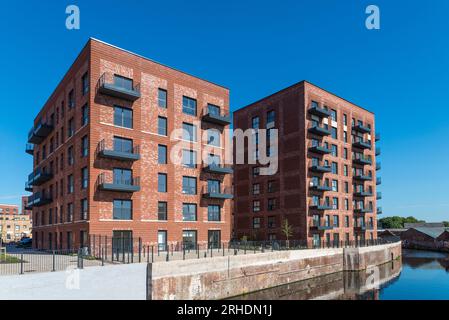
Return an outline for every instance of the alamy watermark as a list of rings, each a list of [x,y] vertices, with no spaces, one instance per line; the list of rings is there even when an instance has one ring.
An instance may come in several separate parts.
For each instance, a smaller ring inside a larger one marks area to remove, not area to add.
[[[365,13],[369,15],[368,16],[365,21],[365,25],[368,30],[379,30],[380,28],[380,10],[378,6],[374,5],[370,5],[366,8]]]
[[[66,7],[65,13],[68,15],[65,22],[65,25],[68,30],[79,30],[80,28],[80,10],[78,6],[74,5],[70,5]]]

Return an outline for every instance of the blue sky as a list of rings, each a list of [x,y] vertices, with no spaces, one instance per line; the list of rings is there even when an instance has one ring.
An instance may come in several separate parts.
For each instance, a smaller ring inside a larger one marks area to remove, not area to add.
[[[0,203],[19,204],[26,178],[32,169],[32,158],[24,152],[27,135],[34,118],[90,36],[97,38],[230,88],[232,110],[236,109],[298,81],[306,79],[376,113],[377,129],[382,135],[381,174],[383,198],[380,202],[385,215],[411,215],[432,221],[449,220],[448,167],[449,161],[447,112],[449,76],[449,0],[419,1],[380,0],[366,1],[317,0],[273,1],[114,1],[106,2],[102,1],[52,1],[2,2],[0,13],[0,28],[2,35],[1,68],[4,75],[1,79],[3,116],[0,120],[0,164],[3,171],[0,186]],[[366,30],[365,25],[365,8],[370,4],[377,4],[381,11],[381,30]],[[70,4],[78,5],[81,12],[81,30],[65,29],[65,7]]]

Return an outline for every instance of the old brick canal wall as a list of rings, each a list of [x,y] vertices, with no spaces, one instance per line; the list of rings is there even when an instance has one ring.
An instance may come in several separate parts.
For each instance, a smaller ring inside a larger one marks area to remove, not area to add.
[[[344,271],[359,271],[371,266],[380,265],[393,260],[401,256],[401,242],[370,247],[287,251],[263,253],[241,256],[216,257],[212,259],[190,260],[152,263],[148,267],[148,299],[221,299],[308,279]]]

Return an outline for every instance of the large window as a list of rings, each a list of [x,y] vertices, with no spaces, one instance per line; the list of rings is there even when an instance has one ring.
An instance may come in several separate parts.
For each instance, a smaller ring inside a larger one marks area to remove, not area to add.
[[[183,113],[191,115],[196,116],[197,112],[197,101],[194,99],[184,96],[183,97]]]
[[[275,120],[275,112],[274,110],[267,112],[267,128],[270,124],[274,124]]]
[[[207,109],[209,114],[214,115],[218,115],[219,117],[220,113],[220,107],[217,106],[212,104],[208,104]]]
[[[167,108],[167,91],[163,89],[159,88],[158,91],[158,106],[162,108]]]
[[[163,173],[158,173],[158,192],[167,192],[167,174]]]
[[[158,164],[167,164],[167,146],[163,145],[158,145]]]
[[[88,203],[87,199],[82,199],[80,202],[81,211],[80,214],[81,220],[87,220],[88,218]]]
[[[114,125],[123,127],[128,128],[133,128],[133,112],[131,109],[125,108],[119,106],[115,106],[114,109]]]
[[[212,180],[212,179],[207,181],[208,189],[208,193],[221,193],[220,181],[218,180]]]
[[[193,195],[197,194],[197,181],[196,177],[193,177],[183,176],[182,181],[182,190],[183,194]]]
[[[81,157],[87,157],[89,149],[88,150],[89,145],[88,136],[83,136],[81,146]]]
[[[119,137],[114,137],[113,140],[113,145],[114,151],[122,152],[127,153],[133,153],[133,140]]]
[[[67,187],[68,187],[67,189],[67,193],[70,194],[74,192],[74,182],[73,175],[69,175],[68,177],[67,184],[68,182]]]
[[[113,178],[114,184],[123,185],[132,185],[132,170],[127,169],[115,168],[113,170]]]
[[[184,249],[188,250],[191,249],[196,249],[197,243],[197,231],[191,230],[187,230],[183,231],[183,245]]]
[[[158,118],[158,134],[160,135],[167,136],[167,118],[160,116]]]
[[[115,86],[129,90],[133,90],[133,80],[122,76],[116,75],[114,75],[114,82]]]
[[[82,83],[82,92],[83,96],[89,92],[89,79],[87,71],[82,77],[81,81]]]
[[[132,201],[130,200],[114,200],[113,203],[113,219],[120,220],[132,220]]]
[[[209,248],[216,249],[220,248],[221,246],[221,231],[219,230],[208,230],[208,242]]]
[[[197,205],[195,204],[184,203],[183,206],[183,221],[197,221]]]
[[[167,249],[167,231],[165,230],[159,230],[158,233],[158,251],[166,251]]]
[[[182,162],[183,166],[190,168],[195,168],[196,166],[196,151],[190,150],[184,150],[186,149],[182,150]]]
[[[165,221],[167,220],[167,202],[159,201],[158,204],[158,220]]]
[[[220,206],[218,205],[209,205],[208,208],[208,221],[221,221]]]
[[[87,189],[88,185],[88,169],[89,168],[85,167],[81,169],[81,175],[82,181],[81,188],[83,189]]]
[[[219,147],[220,145],[220,133],[218,130],[214,129],[208,129],[207,132],[207,144]]]
[[[196,128],[196,126],[192,124],[187,123],[183,123],[183,140],[192,141],[197,141]]]
[[[83,126],[87,125],[88,121],[88,106],[86,103],[82,108],[82,116],[81,120],[82,126]]]

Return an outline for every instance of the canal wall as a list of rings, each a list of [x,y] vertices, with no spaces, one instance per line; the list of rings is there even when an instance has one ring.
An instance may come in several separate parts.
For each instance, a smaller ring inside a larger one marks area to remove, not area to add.
[[[380,265],[393,260],[401,256],[401,242],[398,243],[359,248],[349,248],[284,251],[224,257],[216,257],[212,259],[208,259],[162,262],[151,263],[148,267],[148,299],[160,300],[165,299],[184,299],[189,300],[202,299],[221,299],[274,287],[344,271],[359,271],[371,266]]]

